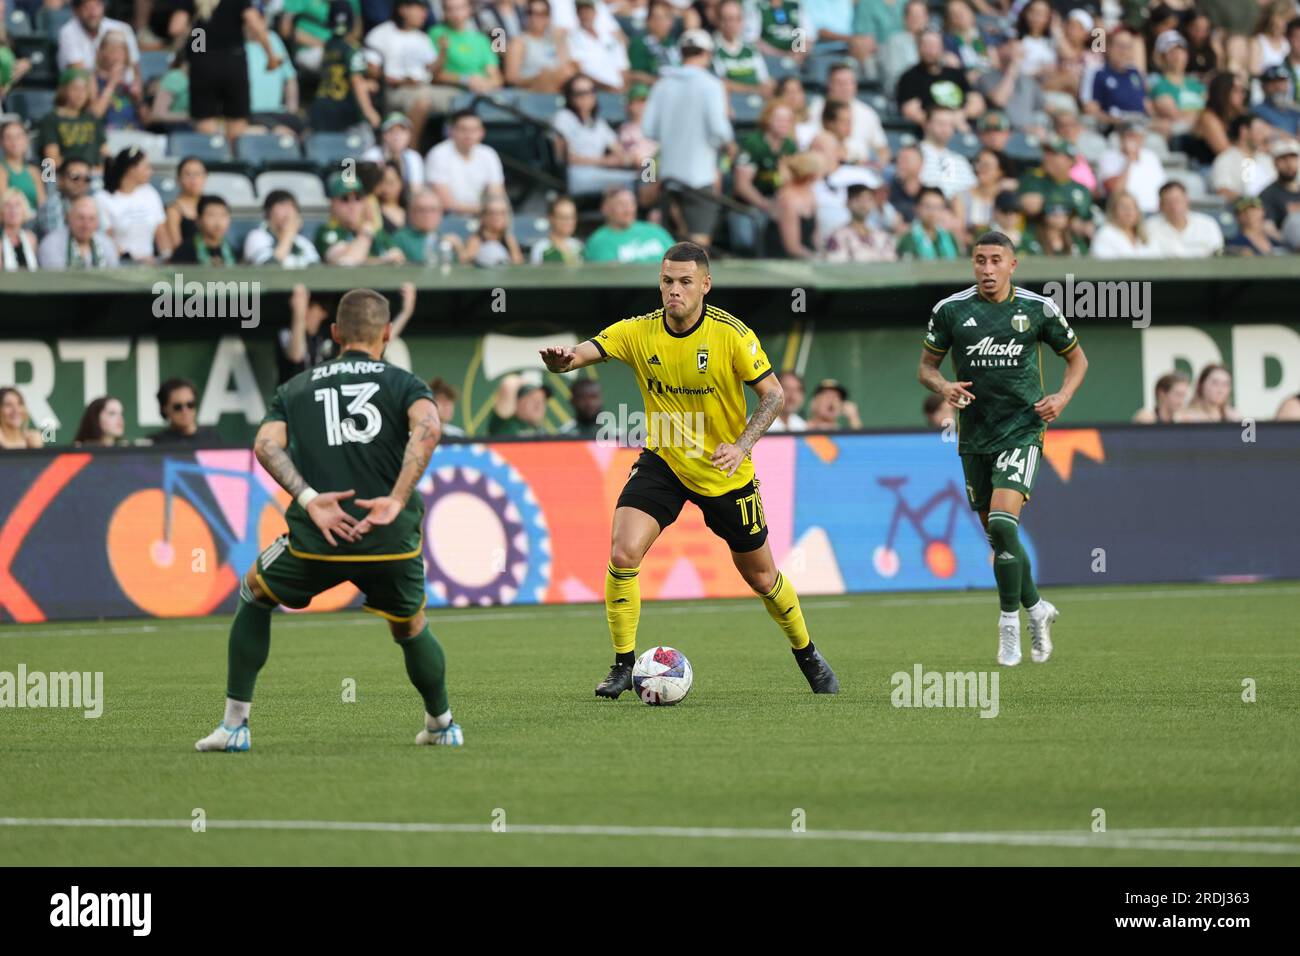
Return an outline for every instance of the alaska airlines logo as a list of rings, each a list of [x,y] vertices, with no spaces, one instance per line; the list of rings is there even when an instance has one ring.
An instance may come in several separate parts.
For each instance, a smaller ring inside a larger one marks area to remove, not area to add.
[[[1013,341],[1001,343],[996,342],[993,336],[986,336],[978,342],[966,347],[967,358],[973,355],[988,356],[996,356],[1017,357],[1025,350],[1023,345]]]

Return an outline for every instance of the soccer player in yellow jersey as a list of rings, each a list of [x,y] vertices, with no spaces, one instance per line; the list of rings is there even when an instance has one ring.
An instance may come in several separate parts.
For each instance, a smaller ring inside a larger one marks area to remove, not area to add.
[[[617,322],[575,348],[549,347],[540,352],[547,369],[560,374],[613,358],[627,363],[637,375],[648,418],[646,447],[632,469],[615,509],[604,603],[616,659],[608,675],[595,689],[596,696],[614,699],[631,688],[640,610],[638,575],[643,558],[663,530],[675,520],[688,500],[702,510],[707,527],[729,544],[735,566],[790,641],[797,663],[815,693],[838,693],[838,679],[810,639],[795,589],[776,567],[767,540],[767,528],[749,453],[783,407],[783,390],[755,334],[734,316],[703,301],[712,286],[707,255],[699,245],[684,241],[669,248],[661,262],[660,288],[663,308]],[[759,405],[746,423],[745,384],[757,392]]]

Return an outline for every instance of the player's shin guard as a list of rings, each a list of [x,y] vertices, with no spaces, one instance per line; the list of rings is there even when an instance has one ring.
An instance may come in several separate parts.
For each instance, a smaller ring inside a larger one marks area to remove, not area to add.
[[[1017,532],[1017,541],[1021,570],[1020,605],[1027,609],[1034,607],[1040,602],[1040,596],[1033,578],[1030,560],[1019,537]]]
[[[1002,612],[1019,612],[1022,593],[1023,573],[1022,561],[1023,551],[1019,542],[1017,517],[1007,512],[991,511],[988,520],[987,533],[994,557],[994,571]]]
[[[641,606],[639,586],[639,568],[617,568],[612,563],[607,566],[607,574],[605,586],[605,607],[612,643],[617,656],[634,654]]]
[[[228,646],[228,674],[227,697],[234,701],[251,702],[257,676],[269,657],[270,631],[270,617],[275,605],[255,599],[245,580],[241,580],[239,604],[231,627]]]
[[[450,710],[445,680],[446,668],[443,650],[427,625],[418,635],[395,641],[402,650],[409,679],[424,700],[427,714],[432,716],[445,715]]]
[[[798,651],[808,646],[810,639],[797,594],[795,590],[782,573],[778,571],[775,587],[761,598],[769,614],[780,627],[789,639],[792,649]]]

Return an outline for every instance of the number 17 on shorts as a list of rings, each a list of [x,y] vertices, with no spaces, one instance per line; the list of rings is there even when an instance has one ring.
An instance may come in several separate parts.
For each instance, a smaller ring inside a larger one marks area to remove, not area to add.
[[[1019,491],[1028,501],[1034,485],[1042,452],[1042,448],[1034,443],[1005,449],[995,453],[962,455],[962,462],[969,502],[973,510],[981,511],[989,509],[993,489],[1007,488]]]

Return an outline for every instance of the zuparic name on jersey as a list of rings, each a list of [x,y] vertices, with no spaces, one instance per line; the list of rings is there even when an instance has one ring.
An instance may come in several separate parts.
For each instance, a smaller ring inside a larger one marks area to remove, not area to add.
[[[362,375],[382,373],[387,366],[383,361],[346,360],[318,366],[312,369],[311,380],[315,381],[339,374],[351,374]]]

